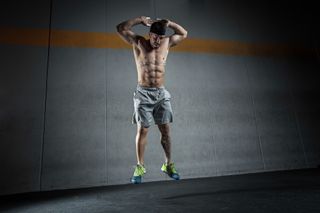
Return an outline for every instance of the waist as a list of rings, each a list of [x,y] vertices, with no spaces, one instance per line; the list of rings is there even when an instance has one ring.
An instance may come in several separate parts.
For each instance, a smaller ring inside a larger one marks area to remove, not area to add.
[[[138,90],[142,90],[155,91],[162,90],[166,88],[164,86],[156,87],[150,87],[142,86],[138,84],[137,87]]]

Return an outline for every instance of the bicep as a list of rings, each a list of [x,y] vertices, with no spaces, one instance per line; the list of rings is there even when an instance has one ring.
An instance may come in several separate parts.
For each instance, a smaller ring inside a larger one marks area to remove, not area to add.
[[[175,34],[171,36],[170,35],[169,41],[170,47],[177,45],[179,43],[186,38],[186,37],[182,35]]]

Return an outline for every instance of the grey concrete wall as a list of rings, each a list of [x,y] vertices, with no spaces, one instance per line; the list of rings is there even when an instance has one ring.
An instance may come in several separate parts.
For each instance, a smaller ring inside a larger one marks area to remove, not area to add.
[[[25,46],[5,44],[0,44],[0,150],[0,194],[5,194],[29,191],[40,191],[40,179],[42,155],[43,133],[44,121],[45,99],[46,79],[48,47]],[[27,28],[31,27],[49,29],[50,1],[38,1],[36,7],[32,4],[26,1],[7,1],[1,3],[0,12],[0,27],[16,27]],[[47,34],[49,36],[49,30]]]
[[[62,189],[128,183],[135,164],[135,126],[130,123],[133,110],[132,96],[136,85],[136,70],[132,50],[71,47],[49,47],[40,47],[0,44],[0,92],[1,96],[0,109],[0,195],[31,191]],[[172,157],[182,178],[191,178],[288,169],[315,167],[320,164],[319,127],[319,87],[315,78],[319,68],[319,59],[291,58],[172,52],[168,56],[166,71],[166,88],[171,92],[174,115],[174,122],[171,126],[172,138]],[[150,0],[132,1],[123,0],[75,1],[50,0],[25,4],[17,1],[5,4],[0,10],[0,27],[11,27],[49,28],[51,14],[51,28],[56,29],[87,32],[115,32],[115,26],[123,20],[143,15],[166,18],[176,21],[188,30],[190,38],[211,39],[252,42],[294,42],[314,49],[318,49],[313,6],[281,3],[276,4],[251,2],[195,0],[165,1]],[[156,126],[152,126],[149,132],[145,158],[148,173],[144,176],[144,181],[169,180],[159,171],[165,157],[160,144],[160,136]],[[134,28],[137,33],[145,34],[148,30],[140,25]]]
[[[50,59],[48,79],[47,106],[45,129],[43,166],[42,183],[41,188],[46,191],[55,188],[106,185],[106,79],[105,75],[106,65],[106,49],[100,49],[57,47],[50,48]],[[85,1],[79,4],[74,1],[54,1],[52,9],[52,29],[63,29],[83,31],[105,32],[105,1]],[[52,40],[56,39],[52,36]]]

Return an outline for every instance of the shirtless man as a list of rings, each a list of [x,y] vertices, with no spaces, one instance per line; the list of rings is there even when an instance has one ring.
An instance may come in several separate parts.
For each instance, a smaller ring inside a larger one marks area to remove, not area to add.
[[[171,142],[170,138],[169,123],[173,122],[172,110],[170,102],[171,95],[164,87],[165,64],[170,47],[174,46],[187,37],[187,31],[179,25],[167,19],[154,21],[148,17],[142,16],[120,23],[117,27],[117,31],[122,39],[132,45],[137,68],[138,80],[138,84],[133,96],[134,104],[134,112],[132,122],[137,124],[136,145],[137,166],[131,179],[131,183],[141,183],[142,176],[147,172],[144,166],[144,153],[147,140],[148,127],[150,127],[152,120],[157,124],[161,134],[161,143],[165,153],[165,162],[160,169],[170,177],[176,180],[181,179],[171,160]],[[141,24],[150,27],[149,39],[145,39],[144,37],[136,34],[130,29],[137,24]],[[170,36],[165,36],[166,27],[168,27],[174,30],[174,34]]]

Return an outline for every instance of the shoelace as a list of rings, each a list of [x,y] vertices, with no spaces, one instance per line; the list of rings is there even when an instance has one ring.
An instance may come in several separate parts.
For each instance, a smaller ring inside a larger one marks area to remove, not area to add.
[[[177,173],[176,169],[175,168],[173,163],[168,165],[170,166],[169,167],[172,173]]]
[[[136,168],[135,173],[136,174],[140,176],[144,174],[144,170],[143,167],[138,165]]]

